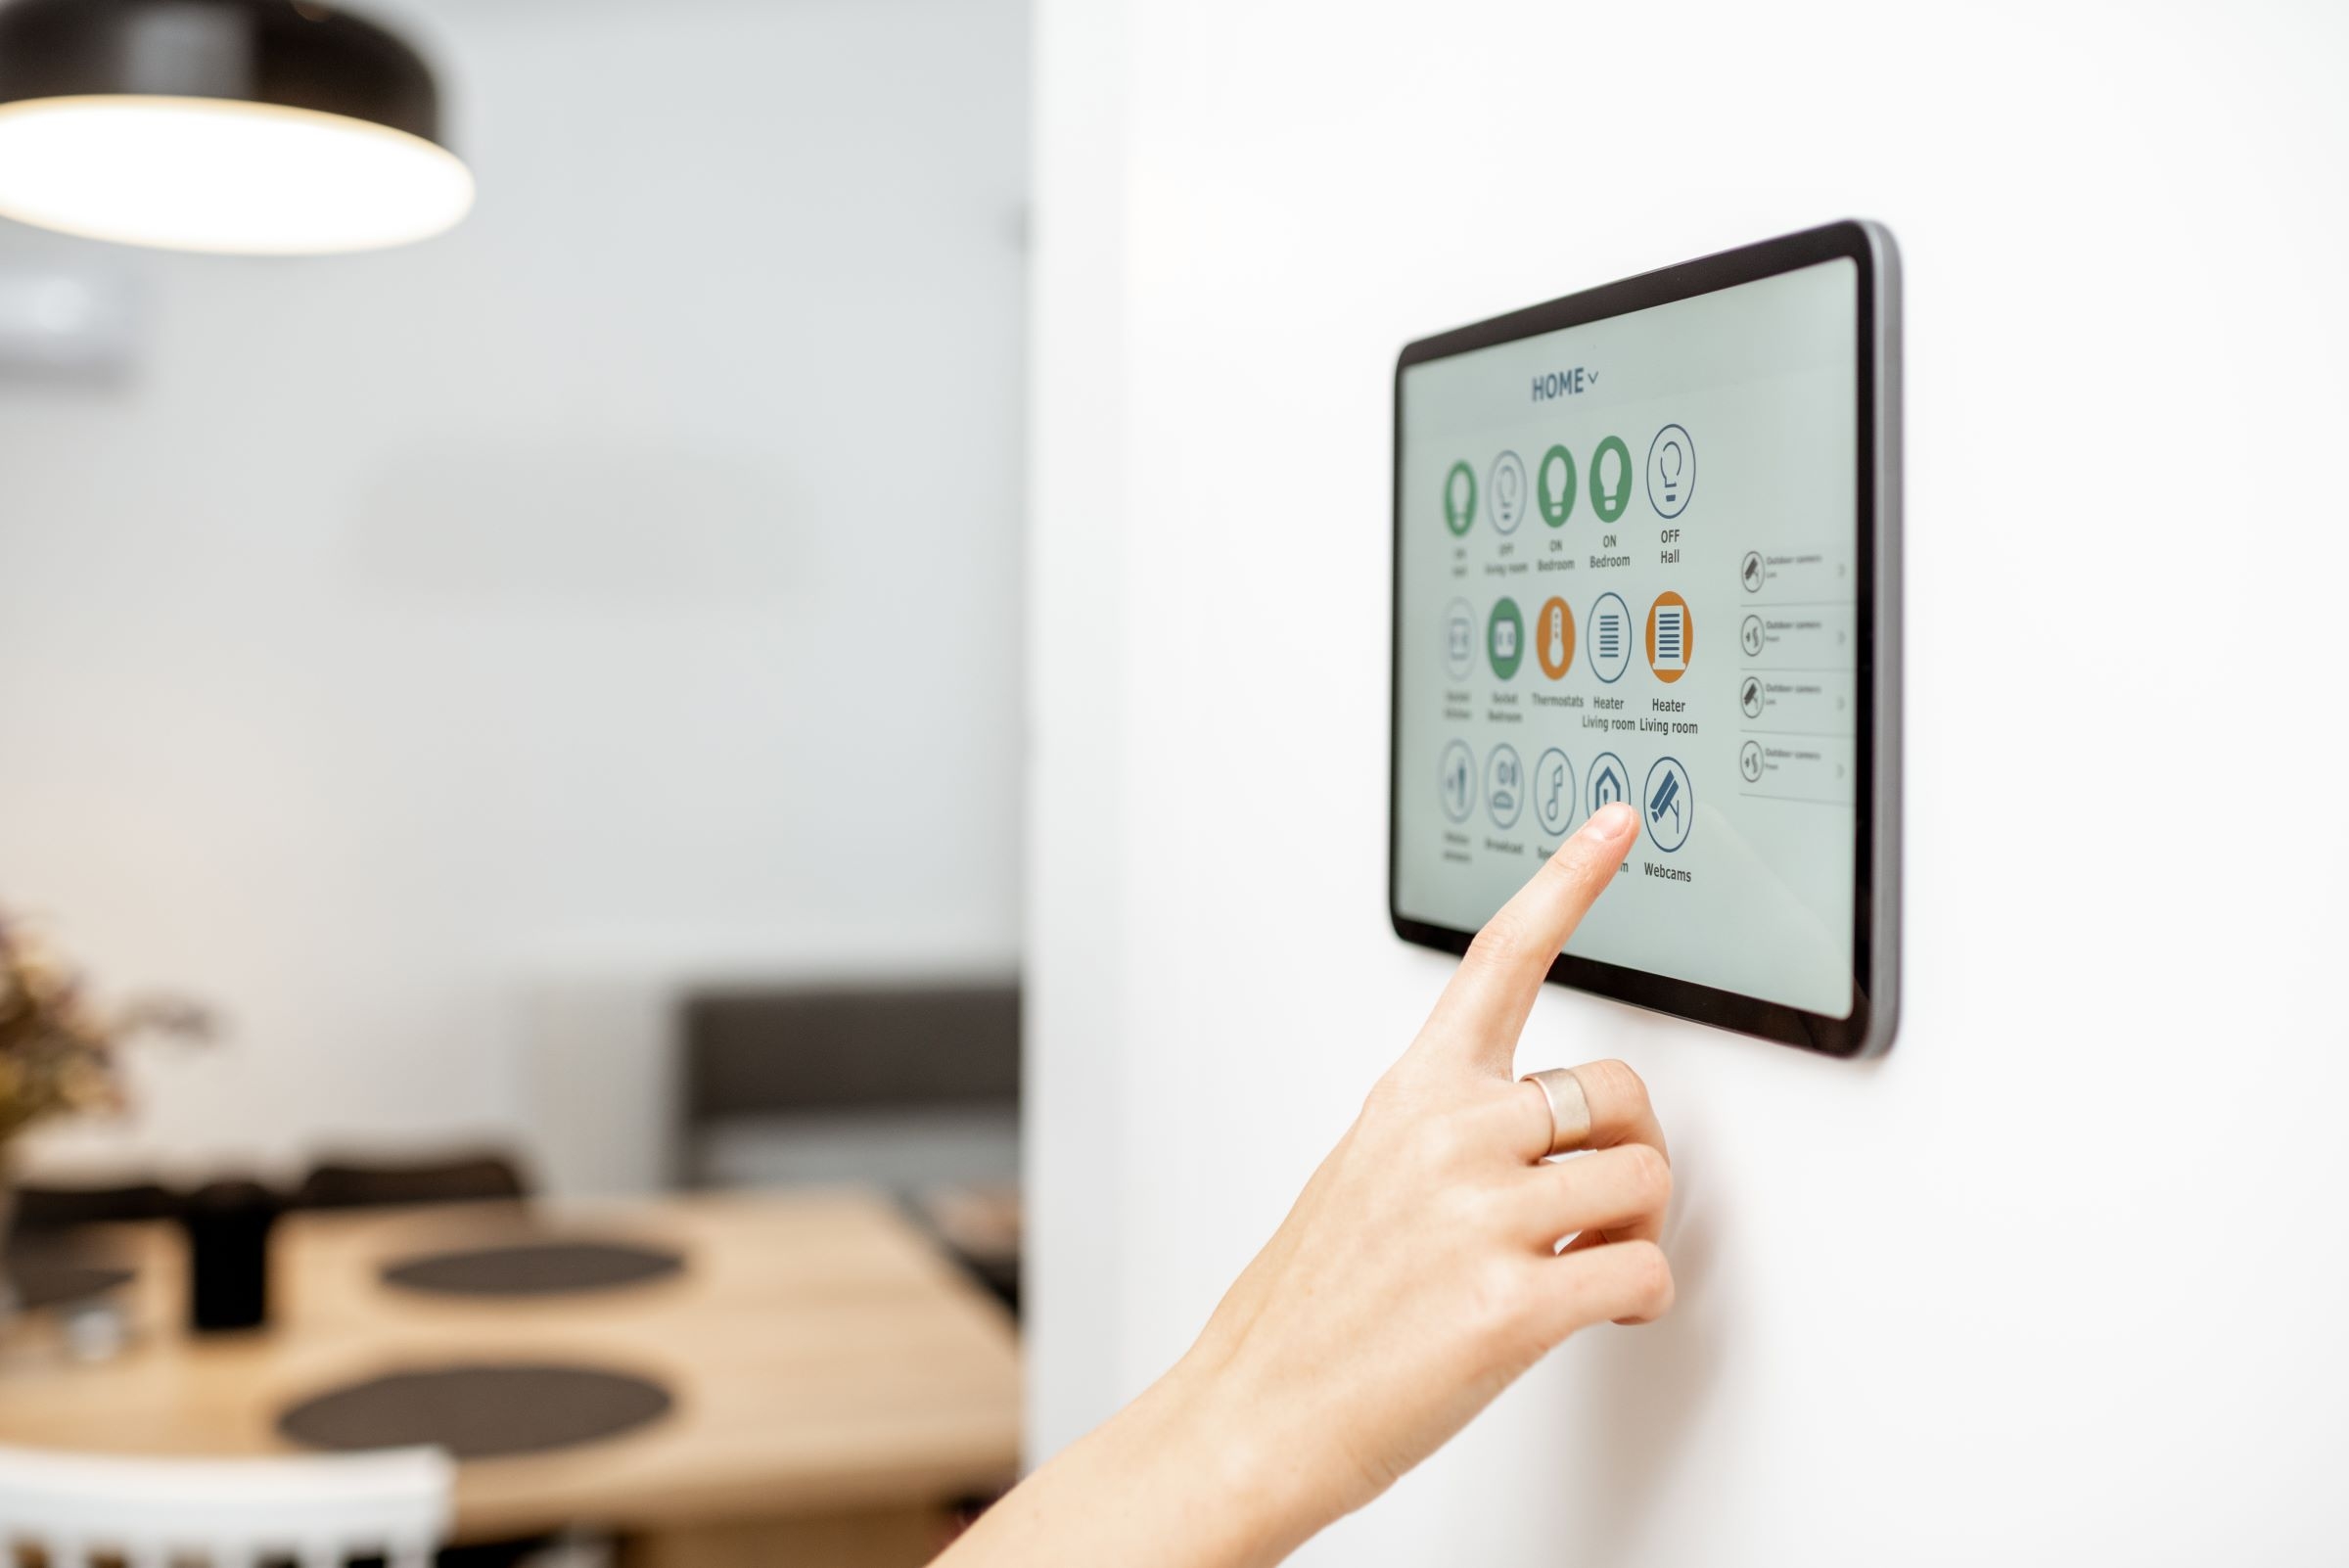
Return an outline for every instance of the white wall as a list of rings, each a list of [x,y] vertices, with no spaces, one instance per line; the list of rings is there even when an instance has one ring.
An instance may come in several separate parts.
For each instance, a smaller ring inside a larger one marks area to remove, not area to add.
[[[0,384],[0,903],[40,913],[104,981],[180,985],[219,1001],[235,1027],[227,1049],[148,1064],[132,1127],[51,1141],[52,1162],[157,1153],[182,1164],[366,1136],[656,1126],[661,1076],[642,1056],[680,979],[813,968],[1008,968],[1018,956],[1026,14],[1018,0],[434,1],[402,10],[442,65],[482,203],[445,240],[381,255],[283,262],[146,255],[8,228],[0,265],[110,269],[141,286],[152,329],[142,364],[122,385]]]
[[[1447,962],[1395,943],[1383,912],[1390,367],[1408,337],[1705,252],[1854,212],[1889,221],[1908,256],[1909,833],[1905,1025],[1888,1060],[1843,1065],[1557,992],[1536,1012],[1522,1066],[1622,1054],[1655,1085],[1678,1155],[1680,1311],[1653,1330],[1598,1329],[1542,1366],[1449,1452],[1304,1554],[1322,1563],[2307,1562],[2336,1558],[2349,1525],[2338,1461],[2349,1449],[2349,1153],[2338,1127],[2349,1050],[2334,985],[2349,848],[2338,793],[2344,510],[2332,474],[2345,421],[2343,15],[2334,7],[2172,8],[1308,4],[1215,0],[1049,0],[1040,10],[1039,278],[1090,255],[1107,271],[1039,299],[1034,604],[1038,658],[1102,659],[1115,687],[1036,673],[1039,802],[1101,782],[1085,815],[1032,817],[1036,1181],[1087,1180],[1111,1202],[1039,1210],[1033,1447],[1047,1453],[1175,1357],[1431,1002]]]

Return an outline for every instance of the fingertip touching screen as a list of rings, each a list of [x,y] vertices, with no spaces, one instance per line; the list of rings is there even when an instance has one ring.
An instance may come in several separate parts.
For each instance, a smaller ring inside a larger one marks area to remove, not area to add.
[[[1641,830],[1616,880],[1566,945],[1552,979],[1671,1012],[1845,1055],[1883,1048],[1891,1037],[1897,829],[1891,613],[1897,606],[1894,311],[1889,238],[1849,223],[1688,264],[1412,345],[1397,378],[1391,916],[1405,938],[1456,950],[1592,810],[1619,800],[1639,810]]]

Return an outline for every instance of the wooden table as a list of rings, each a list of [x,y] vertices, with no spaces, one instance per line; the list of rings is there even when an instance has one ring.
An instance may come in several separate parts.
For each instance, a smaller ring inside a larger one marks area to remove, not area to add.
[[[943,1543],[944,1503],[1007,1484],[1016,1466],[1019,1401],[1018,1356],[1009,1319],[885,1201],[863,1193],[723,1195],[587,1209],[535,1207],[536,1231],[671,1245],[688,1258],[682,1275],[603,1292],[514,1300],[458,1299],[385,1288],[377,1274],[383,1262],[437,1249],[516,1239],[522,1213],[505,1205],[294,1217],[276,1232],[273,1326],[257,1335],[191,1339],[179,1331],[186,1263],[174,1232],[157,1227],[121,1227],[141,1267],[132,1304],[137,1338],[118,1359],[92,1365],[14,1362],[0,1377],[0,1444],[153,1454],[283,1453],[274,1418],[298,1399],[388,1369],[459,1360],[570,1360],[656,1377],[676,1399],[669,1415],[629,1435],[546,1454],[466,1462],[458,1471],[457,1538],[476,1541],[587,1524],[623,1533],[632,1568],[746,1562],[881,1565],[923,1563]]]

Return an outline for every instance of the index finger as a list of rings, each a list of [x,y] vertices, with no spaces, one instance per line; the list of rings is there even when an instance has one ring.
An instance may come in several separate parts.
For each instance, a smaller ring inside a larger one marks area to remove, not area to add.
[[[1516,1041],[1550,965],[1589,906],[1614,877],[1637,826],[1637,815],[1629,805],[1617,801],[1601,808],[1562,845],[1479,933],[1440,999],[1422,1038],[1436,1048],[1454,1052],[1499,1076],[1508,1074]]]

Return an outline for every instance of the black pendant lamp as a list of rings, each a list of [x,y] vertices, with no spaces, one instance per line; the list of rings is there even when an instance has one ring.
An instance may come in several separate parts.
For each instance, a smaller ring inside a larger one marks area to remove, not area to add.
[[[423,239],[454,226],[473,204],[471,172],[441,144],[438,93],[425,61],[393,34],[336,6],[285,0],[7,0],[0,4],[0,215],[64,232],[130,244],[217,253],[305,254],[377,249]]]

